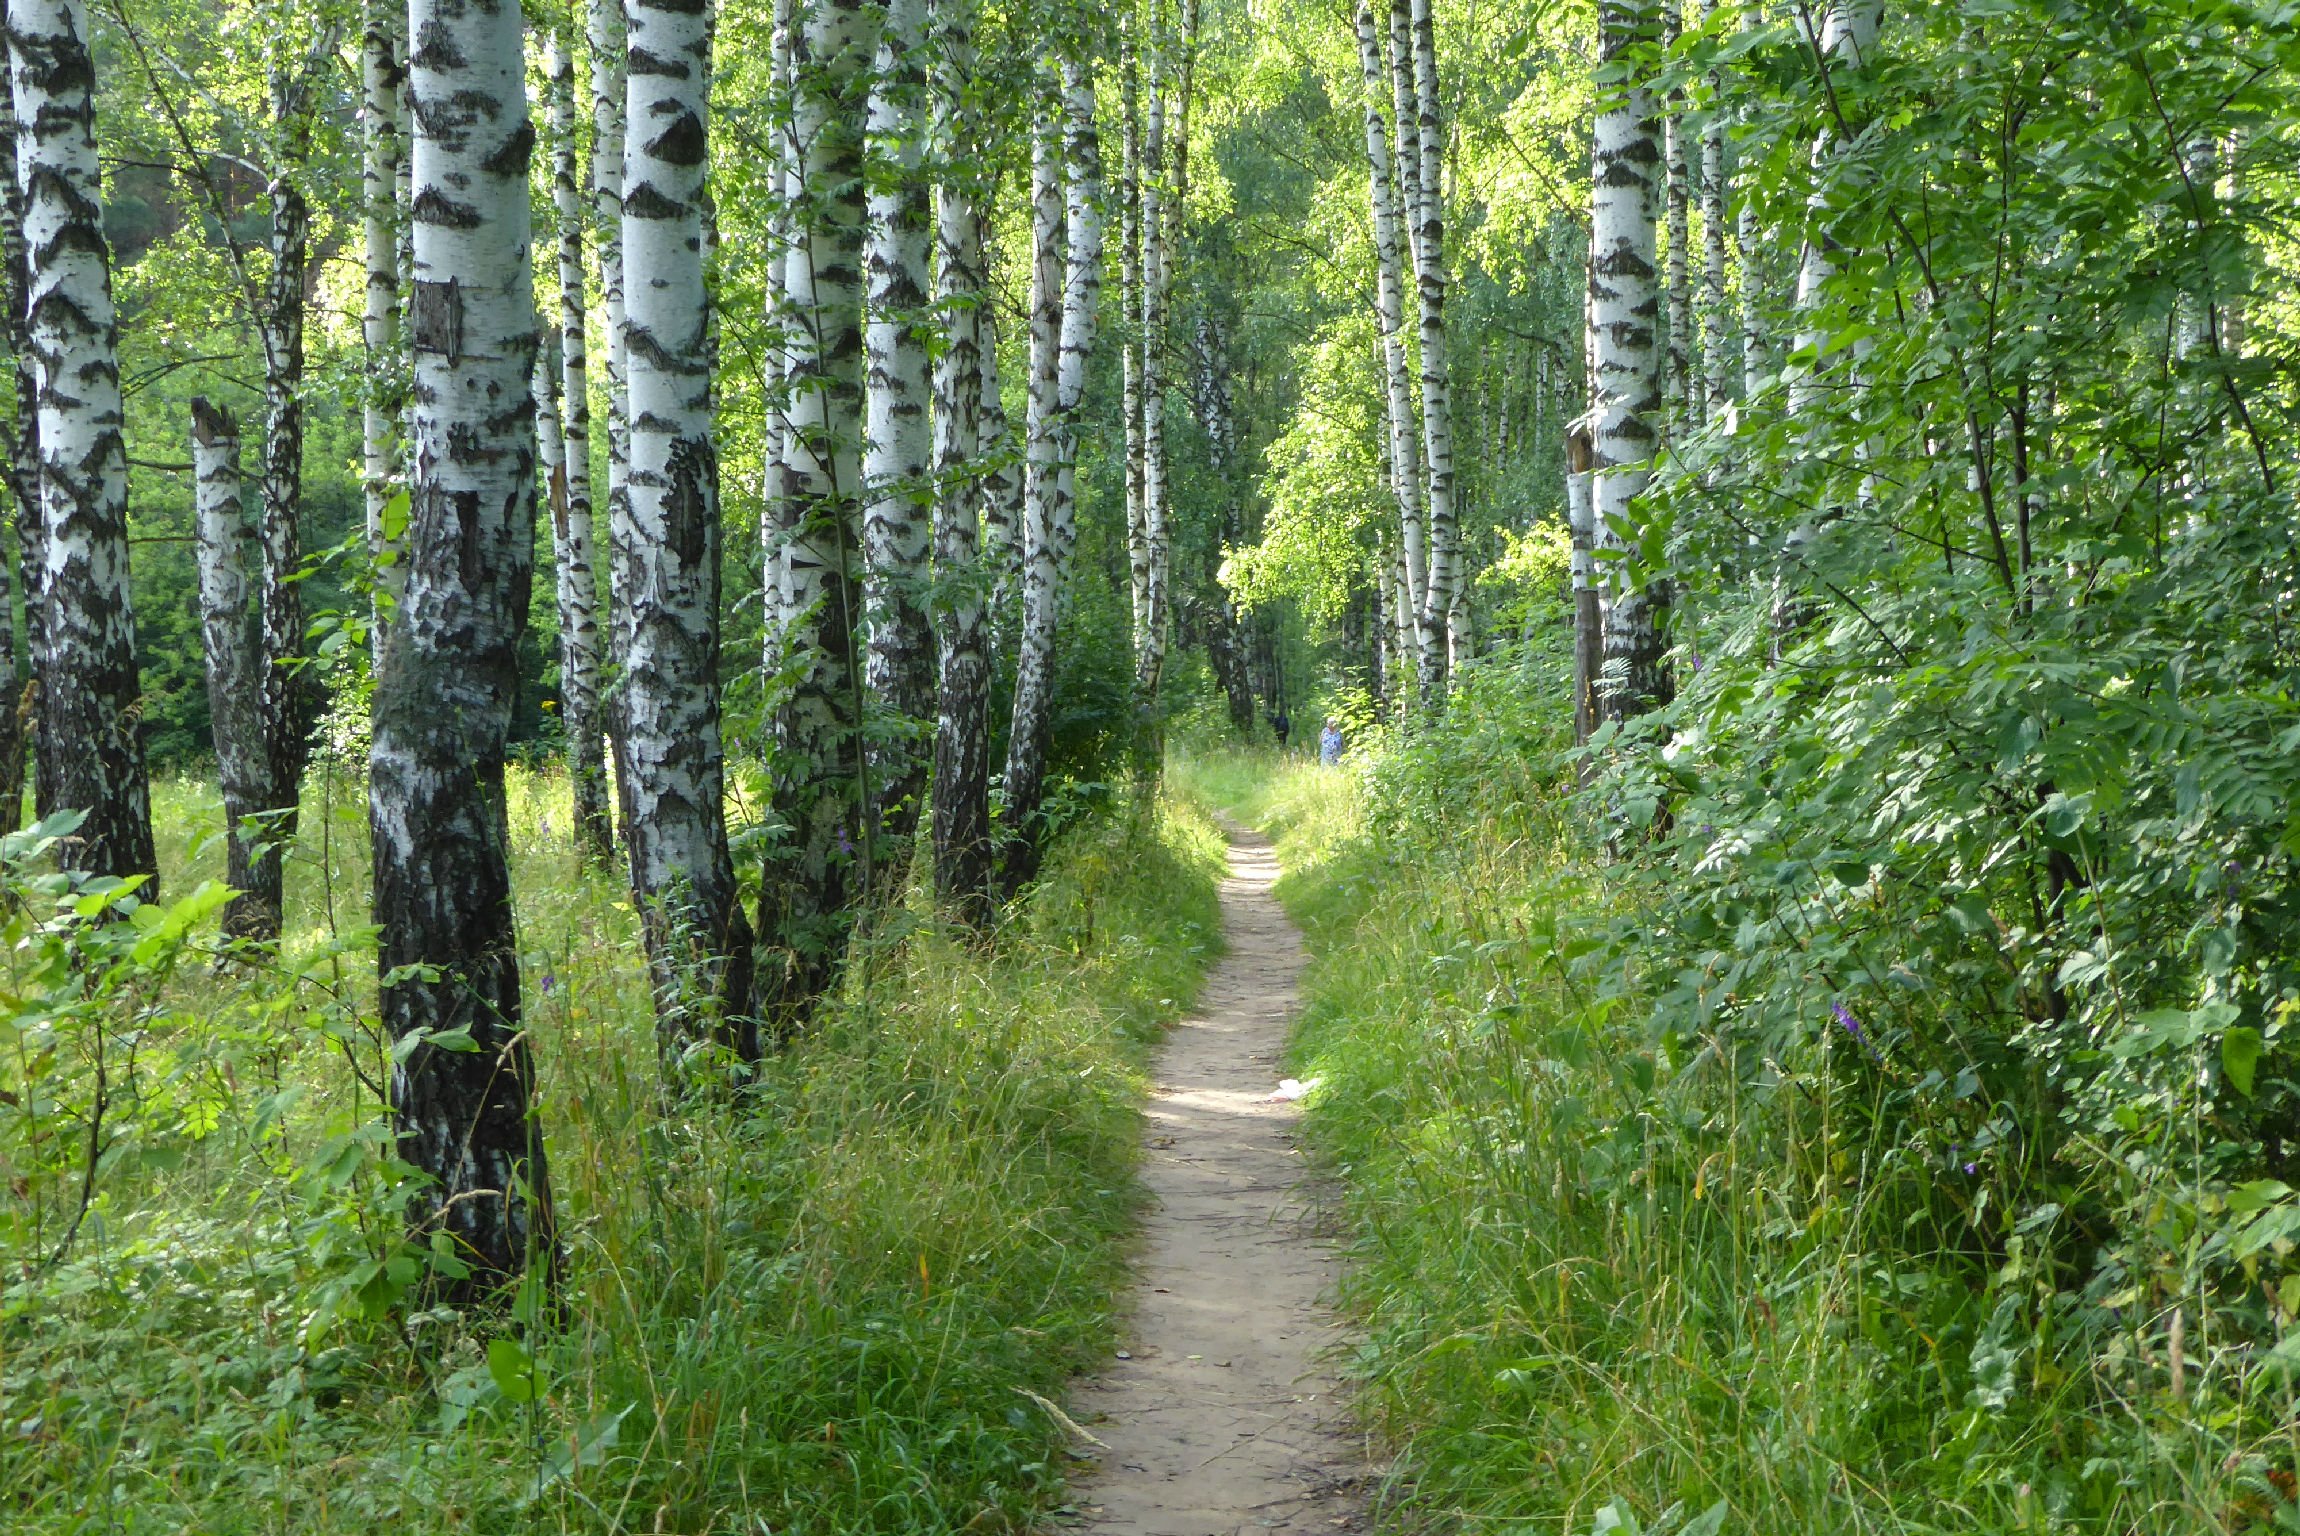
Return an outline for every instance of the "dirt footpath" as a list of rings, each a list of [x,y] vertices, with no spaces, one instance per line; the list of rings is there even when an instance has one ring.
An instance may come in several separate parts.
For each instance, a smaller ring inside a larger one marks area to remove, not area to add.
[[[1267,839],[1233,825],[1229,876],[1221,892],[1228,951],[1203,989],[1202,1013],[1177,1025],[1164,1045],[1147,1114],[1144,1178],[1156,1202],[1145,1224],[1132,1322],[1122,1335],[1126,1357],[1073,1391],[1072,1411],[1107,1447],[1083,1447],[1098,1465],[1078,1477],[1071,1498],[1088,1531],[1116,1536],[1223,1536],[1257,1532],[1342,1533],[1364,1531],[1365,1466],[1360,1448],[1349,1436],[1325,1355],[1339,1326],[1318,1300],[1334,1278],[1335,1259],[1313,1229],[1296,1132],[1299,1104],[1271,1101],[1304,958],[1299,934],[1270,894],[1279,869]]]

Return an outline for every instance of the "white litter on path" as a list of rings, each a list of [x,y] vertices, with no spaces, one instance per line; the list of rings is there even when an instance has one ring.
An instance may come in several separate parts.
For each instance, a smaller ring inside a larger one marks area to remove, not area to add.
[[[1263,1102],[1288,1102],[1300,1100],[1320,1085],[1322,1078],[1314,1077],[1306,1081],[1285,1077],[1274,1091],[1264,1096]]]

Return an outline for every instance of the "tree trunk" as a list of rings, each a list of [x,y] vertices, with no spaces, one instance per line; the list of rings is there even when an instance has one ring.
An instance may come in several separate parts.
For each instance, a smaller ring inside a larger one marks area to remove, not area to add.
[[[1080,40],[1062,60],[1065,240],[1067,251],[1057,389],[1059,458],[1050,524],[1064,569],[1069,566],[1076,544],[1078,429],[1093,348],[1103,273],[1103,201],[1096,97],[1089,46]],[[1154,563],[1153,590],[1158,589]]]
[[[1468,650],[1467,611],[1461,600],[1451,423],[1450,379],[1444,309],[1447,280],[1443,235],[1443,136],[1431,0],[1412,0],[1413,68],[1420,168],[1416,190],[1419,202],[1414,215],[1419,234],[1414,243],[1420,310],[1422,422],[1427,488],[1429,566],[1420,629],[1419,684],[1424,705],[1434,704],[1445,692],[1451,653]]]
[[[1684,97],[1681,90],[1669,91],[1663,114],[1667,233],[1666,296],[1668,323],[1664,394],[1672,415],[1693,422],[1699,398],[1694,386],[1692,348],[1691,270],[1689,249],[1691,193],[1689,157],[1684,128]],[[1680,34],[1680,0],[1664,0],[1664,42],[1674,49]]]
[[[1656,169],[1662,157],[1648,88],[1631,78],[1606,88],[1599,102],[1593,146],[1589,309],[1591,376],[1591,498],[1595,549],[1622,552],[1627,547],[1617,528],[1631,526],[1635,500],[1648,483],[1662,405],[1660,355],[1653,321],[1659,307],[1655,265]],[[1656,582],[1640,590],[1629,583],[1624,560],[1609,561],[1605,577],[1604,670],[1596,685],[1598,712],[1605,720],[1626,720],[1667,701],[1670,686],[1661,642],[1667,590]],[[1602,64],[1618,67],[1659,32],[1657,0],[1601,0],[1599,40]]]
[[[927,736],[936,713],[936,644],[928,616],[932,489],[927,476],[933,440],[928,416],[930,319],[926,311],[931,233],[927,185],[922,173],[926,85],[925,0],[887,0],[868,107],[869,154],[875,169],[867,202],[864,246],[867,386],[863,471],[867,683],[886,719],[868,735],[876,880],[882,895],[897,895],[908,870],[931,757]]]
[[[1741,328],[1741,388],[1745,397],[1758,374],[1771,372],[1765,312],[1767,255],[1757,210],[1756,183],[1759,167],[1753,158],[1739,164],[1740,191],[1735,240],[1739,266],[1739,317]],[[1755,31],[1764,25],[1765,0],[1746,0],[1742,18],[1743,31]],[[1737,119],[1746,127],[1754,123],[1754,107],[1742,106]]]
[[[301,785],[317,703],[313,681],[303,668],[304,620],[299,579],[304,436],[305,294],[309,263],[310,209],[295,176],[309,156],[309,83],[275,67],[270,84],[276,160],[267,191],[270,208],[269,266],[261,320],[265,367],[266,428],[259,494],[261,686],[259,706],[268,779],[263,792],[264,835],[249,861],[250,884],[233,901],[226,927],[254,938],[277,939],[284,909],[283,851],[295,842]]]
[[[1120,310],[1126,326],[1135,327],[1143,311],[1143,199],[1140,52],[1135,35],[1141,10],[1134,6],[1120,18],[1122,106]],[[1126,526],[1132,619],[1131,634],[1138,669],[1144,656],[1149,622],[1150,547],[1145,520],[1145,451],[1140,337],[1125,337],[1120,350],[1125,463]]]
[[[368,550],[371,564],[371,670],[379,671],[405,571],[399,548],[405,528],[386,526],[395,480],[399,477],[406,394],[401,346],[400,207],[398,192],[405,156],[405,7],[382,0],[367,0],[362,31],[362,249],[365,279],[362,318],[365,370],[362,409],[362,473]]]
[[[630,0],[621,254],[627,270],[624,319],[629,456],[624,500],[611,520],[617,611],[625,624],[618,773],[632,888],[643,915],[661,1046],[673,1062],[712,1040],[747,1062],[758,1055],[752,932],[740,905],[725,829],[719,683],[720,516],[712,415],[709,303],[705,282],[703,199],[711,64],[707,15],[687,0]]]
[[[1708,78],[1710,111],[1701,136],[1700,183],[1703,238],[1702,356],[1704,368],[1705,417],[1713,420],[1721,416],[1739,389],[1741,339],[1727,290],[1727,145],[1723,71],[1712,69]],[[1716,0],[1701,0],[1701,14],[1705,25],[1714,10]]]
[[[793,247],[793,209],[803,190],[798,183],[798,151],[788,131],[774,131],[769,174],[771,188],[765,243],[766,265],[762,307],[763,355],[761,383],[764,421],[761,450],[760,523],[762,630],[761,672],[771,688],[783,666],[785,633],[791,617],[783,608],[789,506],[784,487],[790,454],[788,269]],[[773,0],[770,31],[770,67],[775,111],[787,115],[794,99],[793,56],[796,0]]]
[[[1053,524],[1060,436],[1058,393],[1064,324],[1064,224],[1061,125],[1063,99],[1046,64],[1039,64],[1032,143],[1032,219],[1028,399],[1022,505],[1022,616],[1004,781],[1006,821],[1000,859],[1001,888],[1009,897],[1036,874],[1040,850],[1038,816],[1041,805],[1052,706],[1053,654],[1063,563]]]
[[[67,867],[100,876],[151,876],[143,894],[156,897],[157,878],[145,764],[137,727],[140,699],[127,537],[127,474],[108,243],[103,232],[94,115],[95,74],[83,9],[71,0],[8,0],[8,28],[27,254],[26,350],[37,362],[36,432],[45,548],[39,746],[43,810],[81,810],[86,816],[62,856]]]
[[[945,343],[934,364],[934,467],[935,614],[940,678],[932,794],[935,889],[938,903],[971,927],[986,927],[991,914],[992,847],[989,814],[990,666],[979,539],[980,491],[975,480],[983,398],[983,337],[987,295],[984,247],[987,199],[971,160],[983,119],[968,100],[975,86],[976,58],[973,34],[978,0],[935,0],[931,13],[936,143],[944,165],[935,203],[938,266],[934,301]]]
[[[783,693],[777,705],[774,811],[789,830],[770,858],[760,902],[763,1013],[779,1039],[796,1030],[835,984],[851,932],[853,903],[869,888],[872,843],[863,826],[860,657],[855,654],[859,601],[859,448],[862,424],[861,248],[864,211],[864,88],[876,45],[874,13],[862,0],[820,0],[806,11],[794,48],[794,137],[803,158],[787,277],[789,426],[782,610],[788,617]]]
[[[1586,744],[1597,722],[1597,689],[1603,661],[1603,631],[1601,591],[1594,560],[1595,530],[1591,483],[1592,447],[1588,426],[1576,422],[1566,439],[1567,505],[1571,552],[1573,718],[1576,745]]]
[[[555,1268],[556,1236],[522,1008],[505,833],[504,752],[532,574],[535,452],[530,389],[537,344],[530,264],[529,170],[535,136],[527,116],[519,10],[412,0],[414,276],[410,328],[417,377],[406,592],[376,694],[369,793],[383,1025],[396,1043],[392,1090],[400,1157],[430,1178],[409,1210],[418,1235],[444,1232],[470,1276],[441,1286],[454,1300],[481,1295],[528,1271]]]
[[[991,281],[992,234],[987,198],[976,239],[984,258],[984,299],[977,309],[980,343],[979,453],[984,562],[988,589],[990,642],[994,656],[1016,650],[1022,581],[1023,455],[1016,450],[1004,404],[998,357],[998,317],[995,288]]]
[[[248,551],[252,533],[243,496],[239,427],[229,412],[196,397],[191,404],[197,568],[206,688],[226,824],[227,884],[243,892],[251,887],[251,839],[244,823],[263,810],[268,778],[258,707],[261,678],[261,653],[251,626]],[[275,935],[246,928],[247,912],[236,903],[226,908],[222,926],[227,937],[267,939]]]
[[[1388,92],[1381,46],[1371,0],[1361,0],[1356,21],[1365,98],[1365,134],[1376,267],[1376,315],[1381,337],[1391,482],[1398,509],[1409,591],[1405,608],[1393,610],[1393,623],[1411,623],[1418,608],[1417,558],[1424,545],[1423,487],[1418,425],[1415,419],[1412,376],[1403,327],[1404,270],[1399,237],[1400,216],[1390,154],[1390,137],[1382,104]]]
[[[1419,247],[1424,232],[1420,217],[1422,160],[1419,135],[1419,105],[1414,81],[1412,0],[1390,0],[1388,21],[1394,169],[1398,212],[1407,239],[1403,255],[1416,275],[1418,304]],[[1405,618],[1413,627],[1412,655],[1418,660],[1422,649],[1422,623],[1427,601],[1429,563],[1427,485],[1421,460],[1420,434],[1417,427],[1411,457],[1415,516],[1404,525],[1403,555],[1410,602]]]
[[[1196,331],[1198,417],[1206,438],[1209,461],[1221,500],[1220,540],[1209,546],[1205,585],[1211,596],[1205,627],[1209,665],[1226,698],[1232,727],[1242,736],[1250,735],[1254,719],[1254,700],[1240,642],[1240,619],[1218,579],[1223,547],[1240,547],[1245,541],[1238,489],[1233,482],[1237,445],[1229,382],[1228,350],[1223,330],[1210,313],[1201,312]]]
[[[1166,321],[1166,110],[1168,43],[1163,26],[1163,4],[1153,0],[1145,43],[1147,95],[1140,172],[1141,270],[1139,275],[1143,489],[1142,520],[1145,568],[1141,633],[1137,645],[1135,681],[1141,732],[1138,749],[1147,752],[1159,703],[1170,620],[1171,536],[1168,528],[1170,485],[1165,436],[1164,346]]]
[[[592,118],[591,189],[596,211],[596,263],[600,282],[607,411],[607,519],[610,530],[627,516],[630,412],[626,376],[627,339],[622,221],[626,155],[627,35],[622,5],[616,0],[584,0]],[[625,673],[630,615],[622,610],[614,565],[617,557],[610,538],[610,594],[605,657],[608,686],[613,687]],[[608,707],[604,724],[619,744],[622,731],[619,699]]]
[[[0,216],[0,339],[16,389],[14,418],[0,426],[0,475],[4,477],[19,543],[19,562],[12,567],[0,547],[0,836],[20,829],[30,716],[26,694],[39,639],[34,557],[40,544],[36,531],[40,514],[36,387],[25,327],[26,277],[23,189],[17,174],[17,140],[10,71],[0,62]],[[15,622],[20,599],[27,627],[27,644],[21,653],[15,643]]]
[[[579,174],[572,58],[556,27],[546,38],[545,67],[560,301],[557,349],[544,348],[543,370],[556,369],[564,443],[564,472],[550,494],[560,651],[560,701],[577,841],[587,857],[604,865],[613,855],[613,835],[601,718],[600,642],[590,455],[586,282],[584,259],[585,200]]]

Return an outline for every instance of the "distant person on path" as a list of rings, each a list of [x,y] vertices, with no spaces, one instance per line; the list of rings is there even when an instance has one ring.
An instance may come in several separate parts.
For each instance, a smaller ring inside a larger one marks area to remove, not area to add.
[[[1322,764],[1328,766],[1338,766],[1343,750],[1343,736],[1337,720],[1330,716],[1325,719],[1319,742],[1319,757]]]
[[[1267,717],[1281,752],[1286,750],[1290,737],[1291,719],[1282,703]]]

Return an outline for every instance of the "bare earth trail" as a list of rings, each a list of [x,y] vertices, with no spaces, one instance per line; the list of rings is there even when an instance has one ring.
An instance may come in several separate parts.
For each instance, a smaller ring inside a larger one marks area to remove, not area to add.
[[[1229,1536],[1257,1532],[1350,1533],[1364,1530],[1365,1459],[1343,1423],[1343,1408],[1324,1357],[1340,1326],[1319,1301],[1334,1279],[1335,1258],[1314,1228],[1304,1159],[1296,1144],[1297,1103],[1270,1102],[1305,959],[1299,934],[1270,893],[1279,873],[1274,851],[1260,834],[1231,824],[1230,876],[1220,889],[1228,952],[1206,982],[1198,1014],[1174,1027],[1163,1046],[1147,1116],[1143,1177],[1155,1201],[1144,1228],[1126,1357],[1073,1390],[1073,1410],[1105,1444],[1073,1488],[1073,1505],[1096,1536]]]

